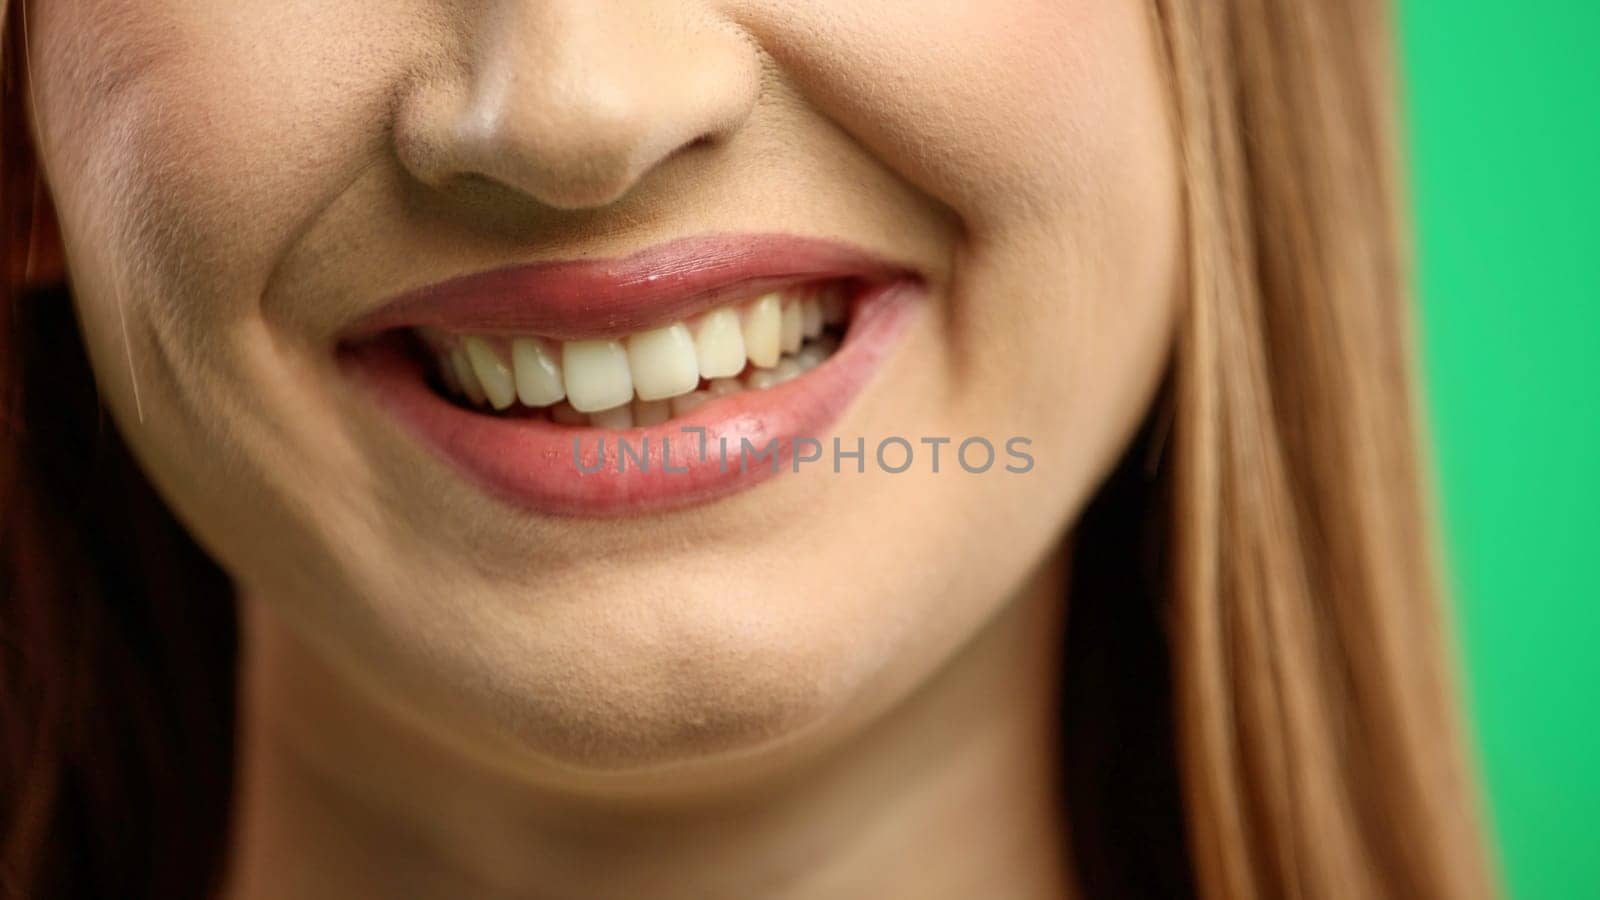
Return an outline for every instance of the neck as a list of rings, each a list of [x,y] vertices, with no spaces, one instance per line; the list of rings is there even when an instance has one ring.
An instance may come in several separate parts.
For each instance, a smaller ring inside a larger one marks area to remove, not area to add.
[[[818,763],[732,795],[630,804],[626,798],[556,796],[447,747],[369,698],[277,621],[264,598],[244,599],[240,707],[240,764],[227,899],[395,897],[421,898],[768,897],[795,900],[881,896],[1059,898],[1070,896],[1065,823],[1059,788],[1060,749],[1058,699],[1064,589],[1057,561],[934,678],[893,710]]]

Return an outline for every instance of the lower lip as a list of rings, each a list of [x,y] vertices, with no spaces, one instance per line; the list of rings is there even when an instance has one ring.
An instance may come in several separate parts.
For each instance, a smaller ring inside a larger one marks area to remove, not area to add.
[[[546,515],[614,516],[646,514],[708,502],[750,488],[775,475],[793,473],[794,441],[812,437],[824,445],[822,461],[800,466],[801,475],[832,460],[827,431],[871,379],[900,340],[925,299],[925,288],[911,280],[871,287],[859,299],[843,344],[827,361],[796,378],[765,390],[751,390],[712,401],[689,414],[652,427],[621,430],[565,426],[542,419],[500,418],[463,409],[439,396],[426,384],[415,361],[396,347],[372,343],[341,353],[341,367],[376,394],[378,400],[425,443],[491,493],[515,505]],[[753,455],[742,465],[741,450],[747,441],[755,455],[776,441],[779,465]],[[642,468],[630,454],[619,467],[619,443],[623,440],[645,460]]]

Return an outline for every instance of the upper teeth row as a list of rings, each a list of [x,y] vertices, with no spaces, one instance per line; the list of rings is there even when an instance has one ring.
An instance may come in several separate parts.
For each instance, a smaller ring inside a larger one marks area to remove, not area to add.
[[[448,386],[477,403],[503,410],[518,402],[530,407],[549,407],[565,399],[577,411],[587,413],[613,409],[635,400],[658,401],[690,393],[704,380],[736,376],[749,364],[766,370],[777,366],[781,355],[796,353],[806,339],[820,335],[825,326],[845,321],[845,301],[836,289],[768,293],[739,308],[722,307],[692,319],[617,339],[598,339],[557,342],[537,337],[452,336],[429,330],[422,335],[441,356],[441,373]]]

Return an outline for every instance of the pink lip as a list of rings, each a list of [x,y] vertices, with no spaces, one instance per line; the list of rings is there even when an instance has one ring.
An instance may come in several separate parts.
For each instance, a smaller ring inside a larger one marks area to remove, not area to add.
[[[481,334],[535,334],[563,340],[619,336],[679,321],[717,305],[796,282],[849,277],[877,281],[915,277],[911,270],[844,243],[782,235],[716,235],[682,239],[623,258],[560,261],[508,268],[460,277],[412,291],[381,307],[356,325],[355,335],[369,334],[401,326],[430,326],[450,331]]]
[[[753,486],[778,474],[794,474],[795,450],[815,454],[810,438],[822,444],[822,460],[800,464],[800,477],[833,471],[833,439],[828,430],[875,374],[919,310],[927,289],[911,271],[840,244],[777,236],[747,238],[717,237],[681,241],[623,259],[551,263],[468,276],[405,295],[361,322],[340,354],[341,364],[416,436],[493,494],[530,510],[551,515],[600,516],[642,514],[706,502]],[[465,410],[443,399],[426,384],[416,362],[395,342],[361,339],[395,327],[427,325],[454,332],[538,334],[567,339],[627,333],[679,320],[706,308],[777,285],[821,278],[853,278],[862,284],[843,346],[822,365],[782,385],[721,398],[659,426],[621,430],[567,427],[538,418],[503,418]],[[741,451],[747,441],[753,454],[775,445],[779,460],[778,473],[766,458],[742,464]],[[636,453],[619,461],[619,440]],[[854,452],[856,442],[840,439],[844,451]]]

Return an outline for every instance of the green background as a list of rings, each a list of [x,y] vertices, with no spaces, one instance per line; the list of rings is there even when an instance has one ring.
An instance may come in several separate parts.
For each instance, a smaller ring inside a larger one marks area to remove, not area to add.
[[[1600,540],[1600,364],[1600,229],[1594,224],[1600,212],[1600,2],[1571,0],[1401,0],[1399,12],[1405,69],[1427,381],[1471,717],[1506,885],[1516,900],[1600,897],[1600,572],[1593,549]]]

